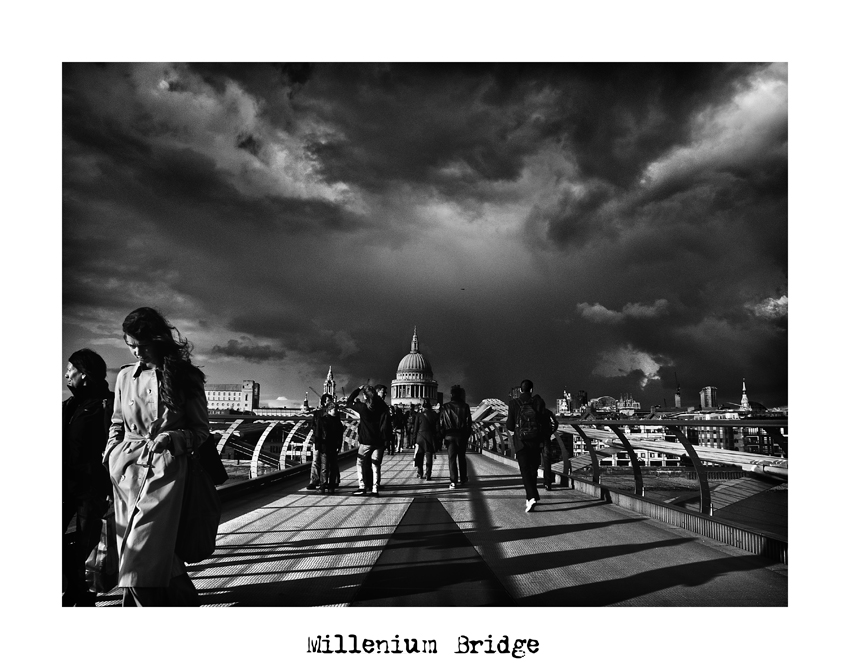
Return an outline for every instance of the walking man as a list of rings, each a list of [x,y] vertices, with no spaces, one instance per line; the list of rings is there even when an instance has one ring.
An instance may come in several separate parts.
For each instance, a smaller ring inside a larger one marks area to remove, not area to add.
[[[312,424],[313,434],[312,456],[310,472],[310,479],[306,489],[309,490],[315,490],[320,484],[322,479],[321,474],[321,465],[322,459],[319,447],[318,432],[320,419],[325,413],[325,398],[330,396],[326,394],[321,397],[320,406],[313,414]]]
[[[395,440],[395,447],[397,452],[401,453],[404,445],[404,437],[406,429],[406,411],[400,406],[395,406],[393,409],[392,421]]]
[[[392,440],[393,436],[391,412],[390,406],[386,403],[387,387],[384,385],[376,385],[375,390],[377,398],[376,402],[383,405],[383,414],[380,427],[381,437],[381,444],[378,450],[378,464],[377,483],[379,491],[382,487],[381,480],[382,463],[385,451],[392,448]]]
[[[526,495],[526,512],[531,512],[540,497],[537,488],[537,472],[540,465],[540,452],[542,443],[544,400],[538,395],[533,395],[533,382],[527,379],[521,382],[519,397],[509,401],[506,429],[512,434],[512,447],[519,465],[522,480]]]
[[[337,414],[333,398],[330,394],[324,394],[321,398],[322,408],[315,412],[314,419],[314,438],[320,475],[320,489],[322,493],[328,492],[333,493],[336,489],[339,472],[337,459],[337,455],[342,446],[344,429],[340,418]]]
[[[446,447],[448,456],[450,477],[450,489],[468,482],[467,471],[466,452],[468,441],[472,431],[472,421],[470,407],[465,401],[465,390],[458,385],[453,385],[450,391],[451,401],[442,405],[440,409],[439,420],[440,430],[443,436],[443,442]]]
[[[431,480],[434,453],[438,443],[439,418],[432,408],[430,401],[426,399],[423,403],[421,411],[417,412],[413,430],[415,445],[414,463],[416,467],[418,478],[422,479]],[[425,470],[423,476],[423,461],[424,459]]]

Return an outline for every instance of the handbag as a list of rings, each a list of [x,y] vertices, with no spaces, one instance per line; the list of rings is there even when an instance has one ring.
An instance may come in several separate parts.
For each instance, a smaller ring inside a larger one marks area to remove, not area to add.
[[[107,593],[117,586],[118,578],[119,564],[115,518],[114,503],[110,500],[109,506],[103,516],[102,520],[100,540],[88,557],[85,564],[86,580],[90,591],[101,593]]]
[[[214,485],[221,485],[226,482],[229,476],[222,462],[214,436],[211,435],[198,450],[201,465],[210,477]]]
[[[211,556],[215,550],[218,527],[221,517],[221,502],[210,475],[203,468],[200,456],[194,453],[187,456],[189,465],[186,477],[182,506],[175,548],[175,552],[186,564],[199,562]]]

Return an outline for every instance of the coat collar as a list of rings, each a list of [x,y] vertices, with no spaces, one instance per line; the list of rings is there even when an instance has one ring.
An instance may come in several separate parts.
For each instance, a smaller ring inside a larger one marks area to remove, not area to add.
[[[139,361],[134,365],[133,376],[134,379],[138,378],[142,372],[147,371],[155,371],[158,377],[161,376],[161,369],[149,370],[143,366],[141,361]]]

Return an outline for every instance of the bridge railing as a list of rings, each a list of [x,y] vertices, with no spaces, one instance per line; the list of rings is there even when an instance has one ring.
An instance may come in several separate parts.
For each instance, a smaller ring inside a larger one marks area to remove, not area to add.
[[[647,466],[646,453],[653,453],[666,465],[673,463],[685,467],[698,482],[700,498],[698,512],[710,516],[715,510],[709,481],[718,468],[770,477],[780,484],[787,483],[788,469],[787,419],[770,419],[760,420],[738,419],[687,420],[681,419],[581,419],[560,416],[558,431],[553,435],[552,443],[561,456],[555,458],[563,463],[562,475],[569,480],[587,478],[594,484],[600,483],[605,458],[610,458],[612,465],[606,469],[606,474],[624,470],[619,463],[625,464],[634,480],[634,495],[641,497],[645,495],[644,474],[655,473],[664,467]],[[471,446],[512,458],[510,447],[512,437],[505,427],[504,410],[474,422]],[[725,435],[727,444],[729,434],[747,432],[769,447],[769,453],[756,453],[699,445],[700,430],[705,434]],[[647,434],[648,427],[656,433]]]
[[[307,413],[280,419],[273,419],[250,416],[220,416],[214,414],[210,416],[211,433],[218,435],[217,448],[220,455],[227,460],[229,456],[249,461],[248,478],[253,479],[299,465],[311,463],[314,443],[312,415]],[[358,448],[357,431],[359,420],[343,412],[341,416],[344,426],[342,455]]]

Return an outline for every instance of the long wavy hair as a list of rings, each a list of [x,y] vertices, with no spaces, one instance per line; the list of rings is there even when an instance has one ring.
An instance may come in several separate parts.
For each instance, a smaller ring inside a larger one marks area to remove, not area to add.
[[[141,342],[152,342],[163,361],[162,372],[161,402],[173,409],[181,408],[185,402],[185,392],[190,385],[199,384],[203,388],[205,374],[191,362],[192,344],[155,309],[148,307],[141,307],[130,313],[125,319],[122,325],[123,332]]]

